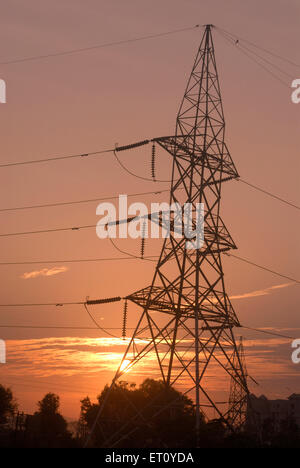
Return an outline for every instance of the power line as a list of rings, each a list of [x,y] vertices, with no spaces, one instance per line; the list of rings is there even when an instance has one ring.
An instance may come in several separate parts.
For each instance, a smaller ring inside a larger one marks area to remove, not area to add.
[[[95,228],[100,225],[93,224],[91,225],[81,225],[68,227],[58,228],[50,228],[38,230],[17,232],[7,233],[0,234],[0,237],[12,237],[26,235],[30,235],[48,233],[62,232],[71,231],[79,231],[79,230]],[[107,222],[106,224],[101,224],[101,226],[107,226]]]
[[[171,182],[171,180],[169,179],[165,180],[161,179],[155,179],[142,176],[139,175],[133,172],[126,167],[117,156],[116,151],[113,151],[113,153],[118,163],[124,171],[134,177],[145,181],[156,182]]]
[[[100,324],[98,323],[90,312],[86,304],[85,302],[84,307],[88,315],[94,324],[96,325],[97,329],[101,330],[102,331],[106,334],[114,338],[120,338],[115,335],[111,333],[106,329],[100,326]]]
[[[239,178],[234,180],[240,181],[245,184],[273,198],[286,204],[299,210],[300,210],[300,206],[298,206],[282,198],[253,184],[241,178]],[[137,174],[128,169],[121,161],[118,157],[115,151],[114,150],[114,155],[117,161],[124,171],[133,176],[140,179],[152,182],[154,181],[153,179],[144,177]],[[160,182],[171,182],[171,180],[167,180],[155,179],[155,181]]]
[[[87,299],[86,301],[70,302],[63,302],[59,301],[50,303],[34,303],[4,304],[0,304],[0,307],[16,307],[23,306],[21,307],[42,306],[54,306],[58,307],[74,305],[93,305],[104,304],[121,301],[123,299],[119,296],[115,296],[117,297],[112,297],[108,298],[92,300]]]
[[[31,205],[20,206],[14,207],[0,208],[0,212],[15,211],[31,209],[37,209],[54,207],[72,205],[88,203],[99,201],[103,201],[117,199],[119,198],[119,195],[112,195],[110,196],[93,198],[91,199],[87,199],[77,200],[62,202],[57,202],[45,204]],[[144,196],[152,194],[161,194],[169,191],[169,189],[163,189],[165,190],[160,190],[144,192],[134,193],[126,195],[128,198],[133,197],[140,196]]]
[[[51,329],[78,330],[98,330],[98,328],[96,327],[83,327],[77,326],[79,327],[73,326],[45,326],[21,325],[0,325],[0,328],[11,328],[30,329]]]
[[[41,163],[72,159],[77,158],[83,158],[96,155],[108,153],[114,153],[117,151],[122,151],[127,149],[131,149],[145,144],[149,144],[150,140],[146,140],[128,145],[105,150],[99,150],[90,152],[80,153],[70,154],[72,155],[52,156],[35,160],[17,161],[9,163],[0,164],[0,168],[12,167],[17,166],[34,164]]]
[[[216,27],[216,29],[225,33],[233,38],[233,39],[245,42],[254,47],[274,57],[286,62],[295,67],[296,67],[300,68],[300,64],[298,64],[289,59],[269,50],[258,45],[252,42],[234,34],[227,31],[226,30],[219,27]]]
[[[297,205],[286,200],[281,197],[280,197],[253,184],[241,178],[237,179],[234,179],[241,182],[273,198],[285,204],[297,209],[298,210],[300,210],[300,206]]]
[[[0,307],[19,307],[42,306],[54,306],[58,307],[59,306],[78,305],[82,305],[94,303],[100,303],[109,302],[117,300],[121,300],[121,298],[113,298],[103,299],[95,301],[90,301],[68,302],[63,302],[57,301],[59,302],[45,303],[30,303],[8,304],[0,304]],[[296,279],[270,269],[264,266],[258,264],[239,256],[232,254],[233,253],[224,252],[225,255],[229,256],[251,265],[285,279],[287,279],[295,283],[300,284],[300,281]],[[132,258],[131,256],[127,258]]]
[[[159,258],[156,256],[146,256],[142,259],[138,257],[128,253],[128,257],[105,257],[101,258],[83,259],[68,259],[46,260],[29,261],[11,262],[0,262],[0,266],[19,265],[28,265],[45,264],[68,263],[81,263],[109,261],[115,261],[130,260],[137,259],[142,260],[154,258]]]
[[[30,205],[0,208],[0,212],[5,212],[34,209],[41,209],[54,207],[74,205],[94,202],[99,201],[103,201],[117,199],[119,198],[119,195],[112,195],[110,196],[100,197],[88,199],[76,200],[61,202],[56,202],[45,204]],[[239,181],[279,201],[299,210],[300,210],[300,206],[290,202],[275,194],[265,190],[258,186],[253,184],[242,178],[239,178],[235,181]],[[157,190],[153,191],[132,193],[127,195],[128,198],[132,197],[141,196],[145,196],[153,194],[158,195],[164,193],[169,193],[169,189],[165,189],[161,190]],[[180,188],[177,190],[184,190],[184,188]],[[133,173],[130,174],[134,175]]]
[[[36,160],[19,161],[10,163],[1,164],[0,167],[1,168],[16,166],[26,165],[33,164],[42,163],[54,161],[64,160],[78,158],[82,158],[97,155],[106,153],[113,152],[113,149],[110,149],[106,150],[102,150],[84,153],[81,153],[63,156],[49,157]]]
[[[124,171],[137,178],[147,181],[154,182],[153,178],[149,178],[141,176],[131,171],[121,162],[116,153],[117,151],[121,151],[127,149],[131,149],[137,146],[148,143],[154,140],[147,140],[122,147],[106,150],[62,156],[53,157],[36,160],[31,160],[4,164],[0,165],[0,168],[14,166],[61,160],[66,159],[90,156],[92,155],[108,153],[112,152],[114,155],[117,161]],[[14,211],[30,209],[36,209],[54,207],[85,203],[89,203],[97,201],[118,198],[117,196],[111,196],[107,197],[102,197],[90,199],[86,199],[74,201],[60,202],[44,204],[0,208],[0,212]],[[78,226],[80,227],[57,228],[34,231],[30,231],[15,233],[0,234],[0,237],[14,236],[15,235],[35,234],[47,232],[56,232],[70,230],[75,230],[93,227],[95,226]],[[286,204],[299,210],[300,207],[290,202],[247,181],[241,178],[235,180],[238,180],[251,187]],[[160,194],[169,190],[160,190],[156,191],[152,191],[127,195],[130,197],[141,195],[156,194]],[[170,179],[155,179],[155,182],[170,182]]]
[[[282,198],[253,184],[249,182],[242,178],[237,178],[236,181],[240,181],[245,184],[271,197],[286,204],[299,210],[300,210],[300,206],[299,206],[288,201]],[[152,181],[153,183],[153,179],[148,178],[140,176],[134,173],[127,168],[120,160],[114,152],[114,154],[117,160],[120,165],[126,172],[135,177],[141,179],[148,181]],[[171,180],[162,180],[156,179],[157,182],[171,182]],[[184,188],[179,189],[177,190],[183,190]],[[164,190],[167,191],[169,190]]]
[[[270,70],[267,66],[263,64],[252,55],[254,55],[261,58],[259,55],[252,51],[248,52],[247,52],[245,47],[244,46],[239,44],[238,40],[235,40],[226,36],[223,32],[218,29],[217,29],[220,35],[232,45],[236,46],[237,49],[262,68],[274,78],[286,87],[290,87],[285,81],[272,70]],[[275,68],[280,68],[278,67],[273,64],[274,69]],[[266,61],[265,59],[262,60]]]
[[[157,38],[170,35],[193,30],[199,27],[199,25],[195,25],[195,26],[184,28],[172,30],[160,33],[143,36],[138,37],[134,38],[94,45],[92,46],[77,48],[54,53],[25,57],[17,59],[4,61],[0,62],[0,65],[7,65],[43,59],[56,57],[60,56],[64,56],[76,53],[80,53],[88,51],[93,50],[119,45]]]
[[[286,87],[290,88],[289,84],[285,81],[279,76],[267,67],[265,66],[261,63],[240,47],[238,47],[238,50],[248,57],[249,59],[253,61],[266,71],[268,73],[272,76],[283,85]]]
[[[119,248],[116,244],[112,239],[113,238],[109,238],[110,241],[113,246],[117,251],[121,253],[129,256],[135,259],[142,259],[150,261],[155,262],[158,257],[159,256],[138,256],[129,252],[123,250]]]
[[[284,70],[280,67],[267,59],[264,57],[258,54],[252,50],[248,47],[244,45],[242,45],[242,48],[246,50],[251,54],[252,54],[260,59],[272,67],[276,69],[281,73],[293,79],[295,77],[292,74]]]
[[[300,281],[296,279],[286,275],[280,273],[258,264],[244,258],[231,253],[225,252],[224,253],[225,255],[235,258],[241,261],[256,267],[263,270],[267,271],[275,275],[291,281],[295,283],[300,284]]]
[[[241,325],[241,329],[242,328],[250,330],[255,331],[266,334],[280,337],[285,338],[290,340],[290,339],[294,340],[296,338],[287,335],[279,334],[281,333],[272,332],[259,328],[255,328]]]
[[[95,224],[91,225],[88,225],[74,226],[62,228],[44,229],[40,230],[30,231],[17,232],[0,234],[0,237],[9,237],[14,236],[29,235],[47,233],[61,232],[68,231],[78,231],[84,229],[96,228]]]
[[[276,69],[281,73],[294,79],[294,75],[293,75],[285,70],[284,70],[276,64],[267,59],[250,48],[241,43],[240,39],[230,37],[223,35],[223,37],[227,37],[232,43],[233,44],[246,50],[251,54],[255,56],[259,59],[263,61],[267,64]]]
[[[74,305],[83,305],[86,303],[83,301],[79,302],[64,302],[44,303],[26,303],[6,304],[0,304],[0,307],[22,307],[49,306],[53,306],[58,307]]]
[[[14,328],[35,329],[57,329],[84,330],[97,330],[100,328],[96,327],[78,326],[50,326],[36,325],[38,326],[32,325],[0,325],[0,328]],[[122,330],[122,327],[105,327],[106,330]],[[127,327],[127,330],[133,330],[136,328],[132,327]]]
[[[96,228],[97,225],[94,224],[90,225],[83,225],[73,226],[58,228],[48,228],[39,230],[4,233],[0,234],[0,237],[8,237],[26,235],[40,234],[47,233],[63,232],[70,231],[77,231],[81,230],[86,229]],[[240,178],[236,180],[241,182],[260,192],[265,194],[285,204],[298,210],[300,210],[300,206],[299,206],[284,199],[249,182],[244,179]],[[91,202],[92,200],[82,200],[75,202],[64,202],[57,204],[42,205],[38,206],[36,205],[29,207],[20,207],[9,209],[4,208],[0,211],[5,211],[21,209],[33,208],[37,208],[62,205],[66,204],[71,205],[71,204]],[[157,191],[132,194],[128,196],[145,195],[155,193],[153,194],[158,194],[169,191],[167,190],[160,190],[162,191]],[[113,197],[102,198],[102,200],[109,199],[118,198],[117,196]],[[99,199],[94,199],[93,201],[98,200],[99,202]]]

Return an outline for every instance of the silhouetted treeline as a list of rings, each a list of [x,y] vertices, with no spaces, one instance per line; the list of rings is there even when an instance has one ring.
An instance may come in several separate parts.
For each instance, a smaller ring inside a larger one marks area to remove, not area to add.
[[[65,419],[59,412],[60,402],[59,396],[49,392],[37,404],[38,409],[32,416],[17,412],[17,403],[11,390],[0,384],[0,447],[33,448],[79,448],[85,446],[89,447],[142,448],[194,448],[196,439],[195,428],[195,410],[193,402],[187,396],[173,388],[168,388],[160,381],[147,379],[139,386],[121,381],[110,390],[107,385],[98,397],[97,402],[93,404],[88,396],[82,399],[80,417],[75,426],[76,430],[71,432]],[[288,419],[282,422],[281,431],[275,431],[271,420],[265,420],[259,431],[230,433],[220,418],[207,422],[200,416],[200,448],[300,448],[300,430],[293,421]]]
[[[67,428],[67,422],[59,412],[60,401],[59,396],[52,393],[47,393],[43,399],[38,402],[38,410],[32,415],[26,415],[17,411],[17,405],[10,389],[0,385],[0,420],[3,424],[0,424],[0,447],[16,447],[53,448],[74,447],[78,446],[77,442]]]

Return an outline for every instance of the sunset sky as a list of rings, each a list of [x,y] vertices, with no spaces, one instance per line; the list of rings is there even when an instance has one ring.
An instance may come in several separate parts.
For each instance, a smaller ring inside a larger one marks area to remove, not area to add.
[[[176,34],[61,56],[1,65],[2,62],[124,40],[211,23],[299,64],[294,66],[273,58],[274,62],[285,71],[280,82],[242,54],[214,30],[213,34],[226,122],[226,141],[241,178],[299,205],[299,140],[300,106],[291,102],[291,82],[300,76],[299,39],[300,5],[296,0],[257,1],[183,0],[138,1],[68,0],[45,2],[12,0],[0,3],[0,76],[7,84],[7,104],[0,104],[1,164],[102,150],[153,137],[173,134],[177,112],[203,31],[200,27]],[[45,307],[0,307],[0,337],[7,343],[7,364],[0,366],[0,383],[12,386],[22,410],[33,412],[37,401],[49,390],[61,395],[63,414],[72,418],[78,416],[80,399],[89,394],[93,399],[113,376],[127,344],[120,340],[122,321],[122,302],[108,305],[95,306],[90,310],[103,327],[116,329],[111,331],[117,338],[109,337],[94,327],[83,306]],[[149,285],[156,263],[133,259],[123,261],[21,265],[0,265],[0,304],[78,302],[86,299],[125,295]],[[111,153],[92,157],[0,169],[0,209],[112,196],[168,189],[168,184],[141,181],[124,172]],[[299,280],[299,212],[235,180],[223,185],[222,216],[238,248],[237,255]],[[299,303],[300,285],[225,256],[224,269],[228,292],[241,323],[250,327],[263,328],[296,338],[300,337]],[[6,237],[2,237],[0,262],[80,259],[123,256],[106,240],[97,239],[95,228],[84,230]],[[235,335],[244,337],[248,371],[261,385],[249,384],[252,392],[278,398],[300,392],[300,366],[291,362],[291,340],[239,328]],[[96,224],[99,218],[96,214],[97,202],[59,207],[0,212],[0,234]],[[130,170],[142,176],[151,177],[151,148],[146,146],[120,156]],[[150,357],[138,373],[138,367],[127,377],[138,382],[147,375],[156,376],[155,360]],[[159,149],[157,175],[162,179],[170,179],[171,161],[168,154]],[[139,256],[140,241],[117,239],[117,247]],[[145,255],[157,255],[161,247],[161,240],[148,240]],[[147,203],[168,199],[168,193],[131,198]],[[130,304],[128,328],[135,326],[139,311]],[[7,326],[75,327],[79,329],[23,328],[4,328]],[[217,381],[211,384],[219,391]]]

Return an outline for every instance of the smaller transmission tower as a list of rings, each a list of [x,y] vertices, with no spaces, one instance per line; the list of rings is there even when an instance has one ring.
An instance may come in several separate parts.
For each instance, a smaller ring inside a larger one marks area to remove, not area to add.
[[[244,352],[243,339],[241,335],[239,344],[237,348],[237,353],[234,349],[232,360],[234,366],[240,367],[240,371],[242,372],[244,379],[244,386],[240,382],[233,378],[231,380],[229,400],[228,419],[232,427],[233,427],[237,430],[241,430],[244,426],[246,422],[247,411],[248,405],[248,392],[246,391],[247,385],[247,371],[245,361],[245,356]]]

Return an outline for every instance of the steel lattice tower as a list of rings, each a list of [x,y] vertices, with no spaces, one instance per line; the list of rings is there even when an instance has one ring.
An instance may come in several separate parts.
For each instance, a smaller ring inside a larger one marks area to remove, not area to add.
[[[142,359],[146,361],[150,354],[155,356],[160,376],[166,386],[179,386],[192,392],[195,401],[196,415],[196,429],[198,433],[203,415],[220,418],[229,428],[233,428],[234,411],[238,410],[233,404],[228,408],[228,397],[220,401],[221,390],[229,393],[230,382],[234,381],[248,395],[247,384],[233,330],[240,325],[225,289],[222,254],[237,247],[220,217],[222,183],[237,178],[238,174],[224,140],[225,123],[212,35],[212,25],[207,25],[199,48],[177,117],[175,135],[153,139],[171,155],[173,161],[170,203],[191,203],[194,210],[197,203],[204,203],[204,245],[199,249],[186,249],[186,237],[178,238],[171,226],[170,238],[165,238],[151,285],[126,297],[143,309],[143,310],[112,384]],[[148,341],[139,339],[147,334]]]
[[[231,382],[229,398],[229,405],[228,420],[232,426],[239,430],[244,428],[247,421],[247,417],[249,406],[249,396],[244,385],[243,385],[235,379],[232,377]],[[234,351],[232,359],[233,360],[233,364],[236,368],[241,362],[243,368],[244,376],[245,380],[248,377],[246,368],[244,351],[243,340],[241,335],[237,350],[239,352]]]

